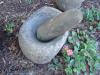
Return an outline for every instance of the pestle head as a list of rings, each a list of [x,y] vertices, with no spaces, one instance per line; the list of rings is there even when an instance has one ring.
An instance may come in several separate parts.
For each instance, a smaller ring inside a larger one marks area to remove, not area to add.
[[[76,25],[80,23],[81,22],[83,18],[83,14],[82,14],[81,10],[77,9],[73,9],[69,10],[65,12],[64,12],[57,16],[53,18],[39,27],[37,30],[37,39],[41,40],[42,41],[48,41],[57,37],[64,34],[67,30],[68,31]]]

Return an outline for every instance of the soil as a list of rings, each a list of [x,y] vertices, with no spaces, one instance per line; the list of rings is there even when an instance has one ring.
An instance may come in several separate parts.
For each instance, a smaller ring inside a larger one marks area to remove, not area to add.
[[[38,9],[43,6],[46,5],[50,6],[55,7],[55,4],[53,0],[34,0],[34,3],[33,0],[29,0],[30,1],[32,2],[28,2],[28,0],[6,0],[0,0],[0,75],[65,75],[65,73],[63,71],[59,70],[55,70],[51,69],[48,67],[49,63],[48,64],[40,65],[35,64],[26,58],[23,54],[18,44],[18,32],[20,27],[27,18],[28,16],[29,18],[30,14]],[[100,0],[87,0],[81,5],[84,6],[89,6],[94,5],[98,7],[99,9],[100,5]],[[5,25],[9,22],[13,22],[15,26],[13,31],[14,32],[9,35],[7,33],[4,29]],[[100,75],[100,73],[96,74],[99,75]],[[99,33],[96,34],[99,35]]]

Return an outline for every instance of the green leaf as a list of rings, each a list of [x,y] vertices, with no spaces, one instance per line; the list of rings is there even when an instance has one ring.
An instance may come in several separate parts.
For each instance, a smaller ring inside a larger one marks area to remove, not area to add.
[[[91,32],[93,30],[93,26],[91,26],[89,28]]]
[[[74,65],[75,60],[73,58],[70,62],[70,66]]]
[[[86,71],[84,74],[84,75],[88,75]]]
[[[100,21],[97,25],[97,29],[99,29],[100,31]]]
[[[68,38],[68,42],[71,43],[73,43],[74,42],[72,37],[70,35]]]
[[[9,32],[7,33],[12,33],[15,25],[14,24],[13,22],[10,22],[6,24],[5,27],[5,31]]]
[[[88,9],[86,9],[86,13],[85,16],[86,14],[86,19],[91,22],[95,21],[94,20],[94,19],[93,15],[92,10]]]
[[[73,75],[73,72],[71,67],[69,67],[65,69],[66,74],[68,74]]]
[[[81,69],[79,67],[75,68],[77,69],[77,73],[76,71],[77,75],[79,75],[81,73]]]
[[[54,60],[53,58],[53,63],[54,65],[58,65],[59,61],[56,57]]]
[[[76,74],[77,70],[75,67],[73,70]]]
[[[81,62],[80,66],[83,72],[87,71],[86,70],[86,64],[83,62]]]
[[[76,41],[76,44],[79,49],[80,46],[80,41]]]
[[[90,75],[94,75],[94,73],[90,73]]]
[[[100,11],[98,10],[97,9],[96,16],[96,20],[100,20]]]
[[[34,0],[25,0],[26,3],[31,4],[33,1]]]
[[[77,46],[74,46],[74,54],[77,54],[79,49]]]
[[[89,52],[87,51],[85,51],[84,56],[89,57],[91,60],[92,58]]]
[[[72,36],[77,36],[77,33],[74,31],[72,31]]]

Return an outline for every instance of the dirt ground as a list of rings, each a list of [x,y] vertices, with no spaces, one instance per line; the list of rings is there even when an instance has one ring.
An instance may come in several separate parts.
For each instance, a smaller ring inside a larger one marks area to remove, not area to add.
[[[29,0],[31,2],[28,2],[28,0],[4,0],[0,0],[0,75],[66,75],[62,72],[64,71],[58,70],[60,71],[50,70],[52,69],[48,68],[48,64],[50,63],[42,65],[38,65],[33,63],[25,57],[21,51],[20,47],[19,49],[18,40],[18,32],[20,27],[29,15],[36,10],[45,5],[46,5],[50,6],[55,7],[54,2],[53,0],[34,0],[34,3],[33,0]],[[13,22],[15,26],[12,34],[8,36],[7,34],[8,33],[4,31],[4,26],[9,22]],[[94,0],[88,1],[86,0],[83,4],[83,6],[88,6],[92,4],[95,5],[99,8],[100,4],[100,0]],[[99,73],[96,75],[100,75]]]

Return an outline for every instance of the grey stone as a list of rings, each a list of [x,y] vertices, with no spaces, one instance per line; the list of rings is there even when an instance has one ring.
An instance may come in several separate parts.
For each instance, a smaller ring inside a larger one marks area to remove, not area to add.
[[[58,8],[64,11],[75,8],[79,8],[84,0],[56,0],[56,5],[57,3]]]
[[[57,54],[61,49],[65,42],[68,35],[68,32],[65,32],[65,34],[49,42],[41,42],[38,40],[37,39],[35,33],[36,35],[36,31],[38,27],[52,18],[62,13],[61,12],[61,11],[58,10],[54,8],[46,6],[45,6],[41,8],[32,14],[29,19],[27,19],[25,23],[21,26],[18,37],[20,47],[24,55],[29,59],[35,63],[40,64],[44,64],[50,62]]]
[[[71,9],[67,11],[62,13],[62,14],[59,15],[53,18],[49,21],[42,25],[37,29],[37,38],[42,41],[48,41],[53,39],[64,34],[67,30],[68,31],[73,27],[74,27],[82,21],[83,17],[83,16],[82,12],[78,9]]]

